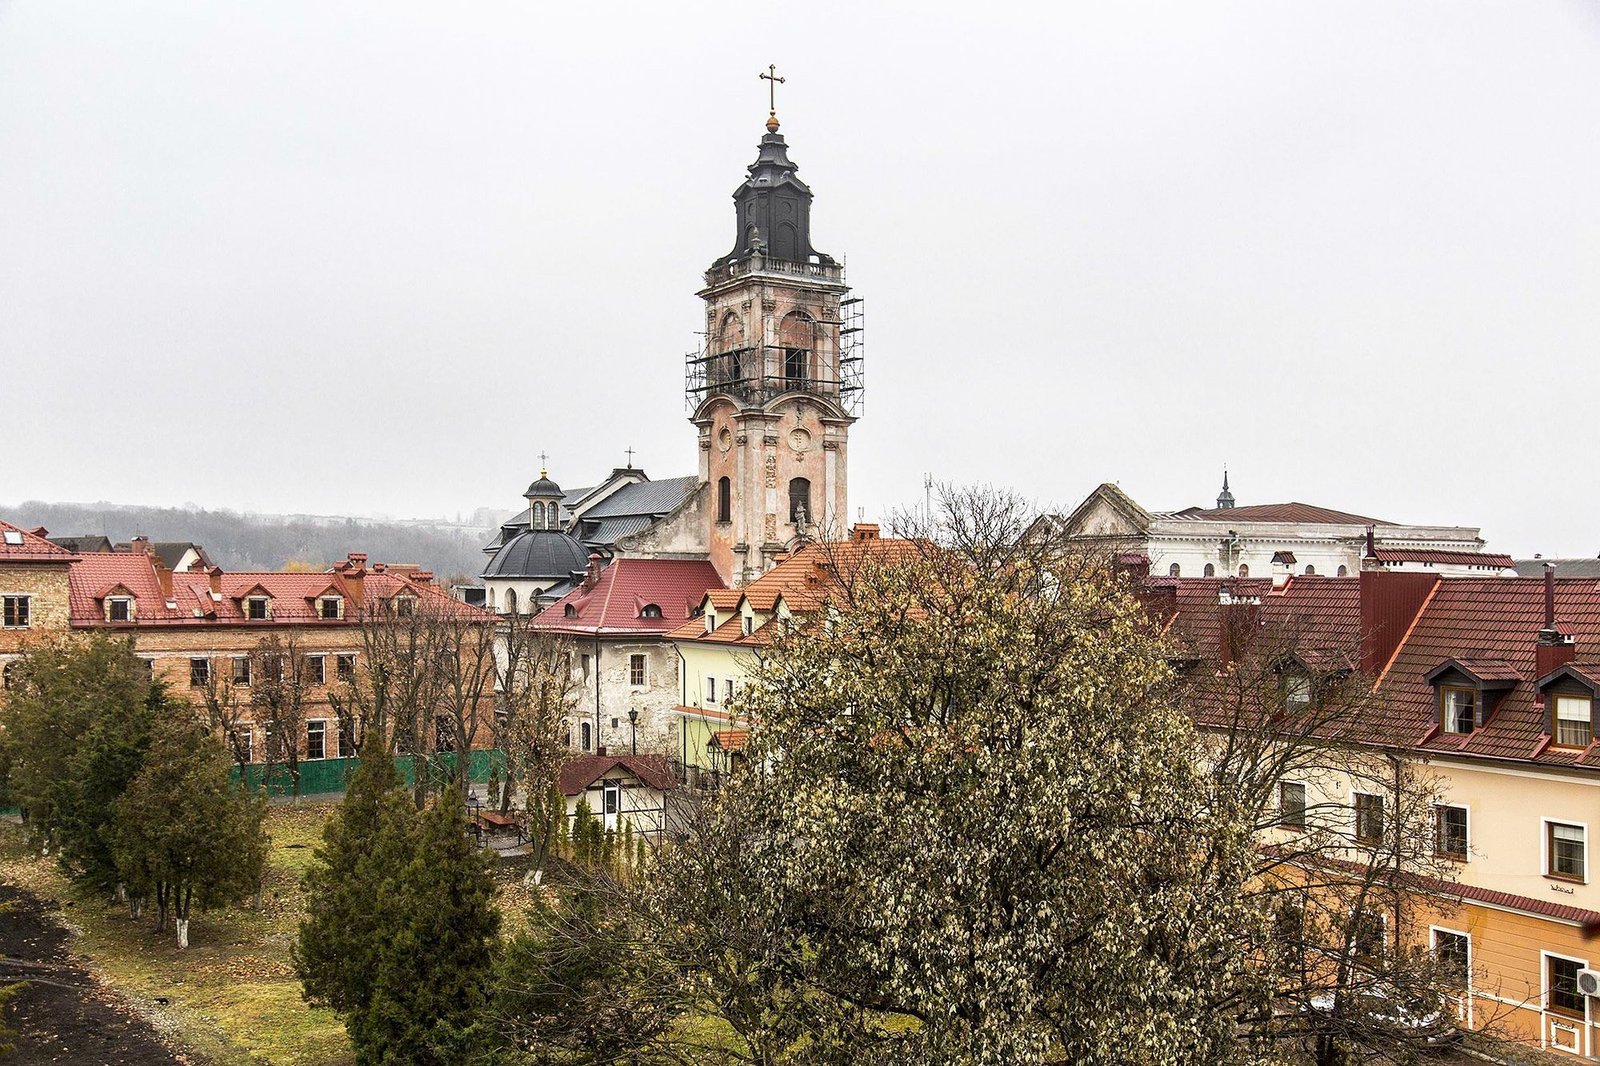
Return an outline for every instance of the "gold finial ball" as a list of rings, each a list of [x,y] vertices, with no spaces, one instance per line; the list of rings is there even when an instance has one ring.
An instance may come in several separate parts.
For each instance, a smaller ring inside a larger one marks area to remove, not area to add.
[[[770,113],[765,125],[769,133],[777,133],[780,125],[774,111]]]

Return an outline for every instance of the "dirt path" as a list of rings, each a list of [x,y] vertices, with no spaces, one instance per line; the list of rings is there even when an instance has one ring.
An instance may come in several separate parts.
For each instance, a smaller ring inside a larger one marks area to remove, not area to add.
[[[0,980],[8,984],[23,978],[30,983],[7,1008],[7,1023],[18,1032],[15,1052],[2,1060],[6,1066],[43,1066],[47,1064],[80,1064],[96,1066],[181,1066],[185,1061],[165,1047],[148,1024],[127,1008],[116,996],[98,984],[67,947],[67,933],[60,923],[29,893],[8,885],[0,885],[0,901],[16,901],[13,909],[0,915]]]

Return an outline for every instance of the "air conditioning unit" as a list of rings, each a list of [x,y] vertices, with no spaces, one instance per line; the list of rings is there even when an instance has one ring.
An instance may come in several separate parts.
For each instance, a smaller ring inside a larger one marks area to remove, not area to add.
[[[1600,996],[1600,972],[1589,969],[1580,969],[1577,974],[1576,981],[1577,987],[1580,993],[1586,996]]]

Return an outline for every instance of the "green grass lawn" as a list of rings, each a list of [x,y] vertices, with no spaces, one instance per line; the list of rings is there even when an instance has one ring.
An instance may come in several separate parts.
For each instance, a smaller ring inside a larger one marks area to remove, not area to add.
[[[330,1012],[310,1007],[302,998],[288,955],[301,913],[300,879],[331,805],[307,804],[296,807],[273,806],[266,821],[272,844],[262,913],[244,907],[196,914],[190,926],[190,950],[179,952],[174,931],[157,935],[150,920],[132,921],[127,908],[102,897],[83,894],[68,883],[52,858],[41,858],[28,849],[22,828],[13,822],[0,826],[0,878],[62,905],[61,919],[73,933],[72,948],[89,960],[94,970],[194,1058],[221,1066],[344,1066],[354,1059],[341,1022]],[[157,996],[170,1001],[158,1006]]]

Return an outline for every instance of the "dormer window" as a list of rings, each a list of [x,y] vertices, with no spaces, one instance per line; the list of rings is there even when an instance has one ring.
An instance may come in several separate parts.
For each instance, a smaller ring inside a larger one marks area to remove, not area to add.
[[[1471,688],[1448,686],[1440,686],[1440,697],[1441,729],[1447,733],[1470,734],[1478,724],[1477,709],[1478,704],[1476,690]]]
[[[753,618],[749,615],[744,615],[741,620],[741,631],[744,636],[750,636],[753,632]]]
[[[661,606],[652,603],[643,605],[640,611],[640,617],[644,619],[661,619],[663,616]]]
[[[1426,674],[1424,680],[1435,687],[1439,730],[1444,733],[1465,735],[1483,727],[1489,720],[1496,706],[1522,677],[1517,669],[1503,659],[1448,659]]]
[[[393,600],[394,612],[397,617],[406,618],[413,617],[415,613],[416,601],[415,597],[407,596],[399,596]]]
[[[323,596],[318,599],[317,604],[318,617],[323,620],[338,620],[342,614],[342,598],[337,596]]]
[[[245,615],[248,620],[269,620],[269,598],[265,596],[250,596],[245,599]]]
[[[1289,674],[1284,677],[1283,687],[1285,710],[1292,715],[1300,714],[1310,709],[1313,701],[1313,683],[1310,677],[1300,674]]]
[[[105,603],[107,620],[114,623],[129,622],[133,620],[134,608],[134,599],[130,596],[112,596],[106,598]]]
[[[1586,748],[1594,739],[1593,718],[1593,700],[1587,695],[1558,695],[1552,697],[1554,705],[1554,728],[1553,743],[1559,747]]]
[[[1596,737],[1595,720],[1596,703],[1600,700],[1600,668],[1593,664],[1569,663],[1561,666],[1537,681],[1536,686],[1545,703],[1547,716],[1546,727],[1554,746],[1581,749],[1589,747]]]
[[[569,603],[564,606],[564,617],[569,618],[577,618],[579,613],[575,605]]]

